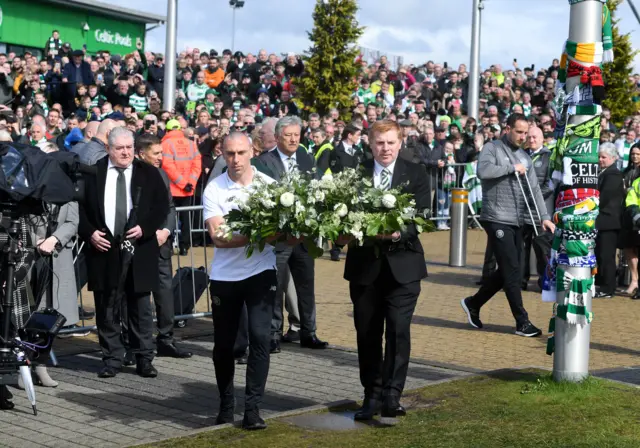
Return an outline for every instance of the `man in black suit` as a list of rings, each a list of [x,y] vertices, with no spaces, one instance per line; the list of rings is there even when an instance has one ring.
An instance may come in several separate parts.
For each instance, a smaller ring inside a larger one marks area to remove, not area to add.
[[[399,402],[405,383],[410,355],[410,325],[421,288],[421,281],[427,274],[423,251],[415,225],[411,224],[404,231],[386,235],[381,235],[361,246],[351,244],[347,253],[344,278],[349,281],[350,294],[354,309],[354,319],[357,337],[360,378],[365,394],[363,406],[355,415],[356,420],[369,420],[381,410],[383,417],[394,417],[406,414]],[[375,123],[369,131],[370,143],[375,161],[363,163],[364,175],[372,178],[375,188],[386,189],[400,187],[403,192],[414,194],[417,210],[429,210],[430,194],[424,168],[398,157],[402,142],[402,131],[394,121],[383,120]],[[381,341],[384,333],[385,337],[384,357]]]
[[[599,208],[599,214],[596,220],[597,235],[595,252],[598,265],[598,272],[595,280],[599,289],[593,298],[611,298],[615,295],[616,281],[616,252],[619,232],[621,228],[623,204],[625,197],[625,193],[622,174],[616,166],[618,155],[617,149],[613,143],[604,143],[599,148],[599,160],[600,172],[598,178],[598,189],[600,193]]]
[[[173,253],[171,237],[174,233],[176,228],[176,210],[170,190],[170,181],[165,171],[161,169],[163,150],[160,139],[156,136],[147,134],[137,137],[135,146],[141,160],[157,168],[166,187],[169,204],[169,211],[163,224],[156,232],[156,238],[160,249],[159,266],[159,274],[160,280],[158,288],[153,291],[153,297],[156,308],[158,334],[156,340],[157,355],[178,358],[191,358],[192,352],[181,349],[176,345],[173,334],[175,313],[175,309],[172,282],[173,272],[171,258]]]
[[[316,315],[314,286],[315,276],[315,270],[314,261],[302,243],[292,246],[281,243],[276,245],[276,257],[278,276],[278,288],[273,312],[272,329],[271,353],[280,353],[280,340],[287,342],[295,340],[299,336],[290,331],[283,337],[283,301],[288,279],[286,264],[288,266],[295,285],[298,296],[298,304],[300,315],[300,347],[316,349],[325,349],[328,344],[316,337]],[[259,158],[263,163],[274,175],[276,180],[280,180],[287,172],[298,170],[304,173],[310,173],[314,167],[314,160],[304,148],[300,147],[300,141],[302,130],[302,122],[298,117],[288,116],[280,119],[276,125],[275,130],[277,145],[275,149],[262,154]]]
[[[127,301],[129,329],[129,342],[137,360],[137,373],[144,377],[156,377],[157,372],[153,365],[153,322],[149,294],[158,287],[159,279],[158,268],[159,248],[155,232],[164,224],[169,208],[165,184],[156,168],[134,159],[134,136],[127,128],[117,127],[112,130],[108,138],[107,156],[98,161],[96,165],[97,175],[88,177],[85,182],[84,202],[80,208],[79,234],[83,240],[90,243],[87,256],[89,290],[94,292],[99,340],[103,355],[104,366],[98,375],[102,378],[114,377],[121,368],[125,354],[125,347],[122,341],[119,312],[121,299]],[[125,240],[135,240],[135,252],[128,268],[122,296],[117,293],[120,278],[121,254],[120,245]],[[137,204],[137,220],[129,222],[129,214]]]
[[[333,159],[330,162],[330,166],[333,173],[340,172],[347,168],[357,169],[364,160],[364,154],[357,146],[361,139],[361,130],[352,124],[348,124],[344,129],[342,133],[342,140],[336,147],[332,155]]]

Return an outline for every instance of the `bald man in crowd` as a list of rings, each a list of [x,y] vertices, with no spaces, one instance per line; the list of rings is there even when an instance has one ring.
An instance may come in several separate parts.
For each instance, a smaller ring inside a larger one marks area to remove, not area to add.
[[[109,134],[113,128],[117,126],[117,122],[110,119],[105,119],[98,126],[95,136],[85,143],[76,144],[71,150],[79,155],[80,162],[89,165],[94,165],[101,159],[107,155],[106,148]]]
[[[533,165],[545,203],[547,213],[552,214],[554,209],[554,189],[550,178],[549,167],[551,152],[548,148],[544,146],[544,139],[542,130],[538,127],[532,125],[529,129],[526,146],[529,155],[532,161]],[[527,290],[530,276],[530,258],[532,243],[535,232],[528,213],[525,215],[525,225],[523,229],[523,237],[524,247],[522,264],[523,268],[522,289]],[[532,212],[536,221],[535,225],[540,226],[535,210],[532,207]],[[538,269],[539,278],[538,285],[542,287],[542,272]],[[540,214],[544,214],[544,210],[540,210]]]

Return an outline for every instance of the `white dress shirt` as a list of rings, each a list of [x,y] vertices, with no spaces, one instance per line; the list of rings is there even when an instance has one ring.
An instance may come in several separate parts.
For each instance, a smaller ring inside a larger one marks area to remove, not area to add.
[[[345,140],[343,140],[342,143],[344,147],[345,151],[348,155],[352,156],[355,154],[355,150],[354,150],[352,145],[351,145]]]
[[[380,164],[374,160],[374,176],[373,174],[374,182],[374,187],[379,187],[381,180],[381,176],[382,172],[385,168],[385,167]],[[394,170],[396,162],[395,159],[390,165],[386,167],[386,169],[390,172],[390,184],[393,177]]]
[[[116,195],[118,171],[109,159],[105,187],[104,203],[105,217],[105,222],[112,235],[114,235],[116,204]],[[132,165],[129,165],[124,172],[126,185],[127,207],[128,211],[127,218],[132,208],[131,190]]]
[[[290,159],[294,160],[293,161],[293,167],[297,167],[297,164],[296,153],[295,153],[290,157],[279,150],[279,148],[276,148],[276,150],[281,159],[286,171],[289,172],[290,170]]]

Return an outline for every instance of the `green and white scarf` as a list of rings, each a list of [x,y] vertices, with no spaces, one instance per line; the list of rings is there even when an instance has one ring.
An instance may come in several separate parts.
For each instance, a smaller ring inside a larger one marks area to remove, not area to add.
[[[468,200],[474,214],[478,214],[482,206],[482,190],[481,183],[477,176],[477,163],[467,163],[465,166],[465,170],[462,181],[462,186],[469,191]]]
[[[564,288],[565,293],[564,302],[557,306],[557,317],[562,319],[572,325],[585,325],[591,323],[594,314],[586,307],[586,300],[591,294],[591,298],[595,291],[594,279],[592,277],[587,279],[577,279],[570,273],[558,267],[558,275],[557,288]]]
[[[602,33],[603,55],[603,62],[613,62],[614,59],[613,48],[612,23],[610,10],[606,4],[606,0],[598,0],[603,3],[603,22]],[[569,0],[569,4],[572,5],[588,0]]]

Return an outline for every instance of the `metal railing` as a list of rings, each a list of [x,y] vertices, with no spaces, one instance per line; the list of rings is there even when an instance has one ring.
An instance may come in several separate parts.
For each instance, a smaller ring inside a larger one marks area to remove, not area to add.
[[[432,195],[432,220],[440,226],[447,223],[450,219],[450,215],[452,190],[456,188],[466,188],[463,182],[465,178],[466,167],[470,163],[454,163],[445,165],[443,168],[427,168],[427,174],[430,184]],[[468,218],[481,227],[478,221],[479,215],[479,211],[474,209],[470,201]]]

